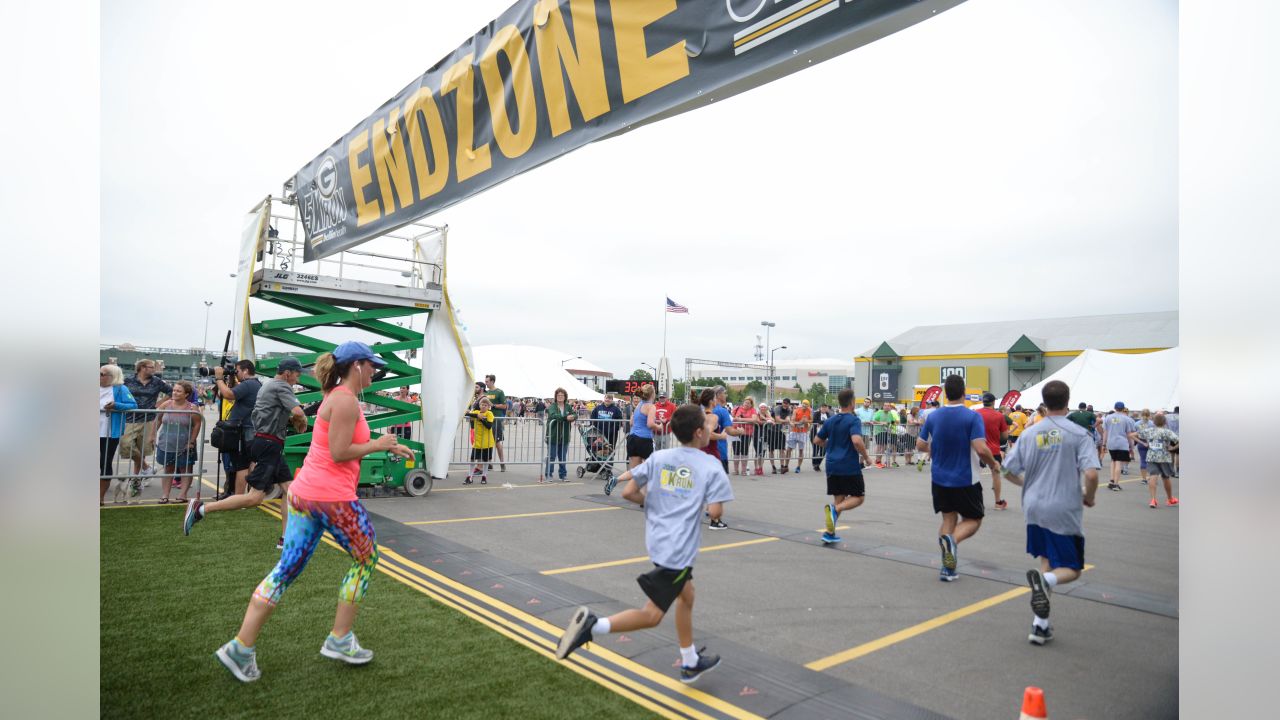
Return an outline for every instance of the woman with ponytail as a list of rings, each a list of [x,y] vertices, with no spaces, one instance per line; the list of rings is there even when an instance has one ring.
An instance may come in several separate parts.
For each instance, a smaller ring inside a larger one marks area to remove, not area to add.
[[[371,384],[374,371],[387,363],[363,343],[350,341],[317,358],[314,370],[325,396],[317,414],[311,446],[299,472],[289,489],[287,527],[281,559],[268,576],[256,587],[237,636],[216,651],[215,655],[240,681],[249,682],[260,678],[255,652],[256,638],[286,589],[299,575],[327,530],[352,557],[352,564],[341,584],[334,625],[319,651],[323,656],[358,666],[370,662],[374,653],[360,646],[351,628],[379,557],[374,531],[366,511],[356,496],[361,457],[383,451],[410,458],[411,450],[397,444],[396,435],[387,434],[372,440],[370,430],[357,402],[357,395]]]

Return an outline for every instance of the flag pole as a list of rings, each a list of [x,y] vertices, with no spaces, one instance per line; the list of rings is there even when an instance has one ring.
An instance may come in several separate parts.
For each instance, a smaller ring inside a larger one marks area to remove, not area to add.
[[[667,355],[667,323],[669,314],[666,303],[666,297],[664,294],[664,303],[663,308],[664,324],[663,347],[662,357],[665,358]]]

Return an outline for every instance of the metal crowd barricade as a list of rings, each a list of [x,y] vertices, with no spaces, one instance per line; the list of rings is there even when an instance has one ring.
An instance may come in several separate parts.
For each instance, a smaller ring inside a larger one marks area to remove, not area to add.
[[[630,418],[592,420],[581,415],[571,426],[567,439],[564,463],[568,469],[582,467],[591,468],[604,464],[612,463],[614,473],[619,473],[626,468],[626,437],[630,428]],[[547,420],[539,415],[501,418],[503,440],[501,458],[495,448],[490,463],[495,464],[533,466],[539,468],[540,474],[545,467],[548,455]],[[474,463],[471,458],[474,445],[473,422],[470,417],[464,417],[455,438],[450,465],[461,468],[472,467]],[[557,459],[556,470],[561,462]]]
[[[210,422],[216,421],[216,414],[211,416],[200,407],[188,410],[142,410],[110,411],[114,415],[124,415],[126,420],[108,475],[100,475],[100,480],[112,481],[112,486],[108,489],[107,502],[126,502],[135,497],[153,481],[164,483],[174,480],[186,481],[187,489],[178,492],[184,494],[194,486],[195,496],[199,498],[204,471],[206,440]],[[187,432],[188,443],[174,444],[173,451],[166,447],[168,432]],[[191,429],[188,423],[196,424],[195,443],[189,447]],[[181,457],[192,462],[184,471],[175,461]],[[178,416],[189,416],[191,420],[178,420]],[[172,473],[165,469],[170,464],[174,469]]]

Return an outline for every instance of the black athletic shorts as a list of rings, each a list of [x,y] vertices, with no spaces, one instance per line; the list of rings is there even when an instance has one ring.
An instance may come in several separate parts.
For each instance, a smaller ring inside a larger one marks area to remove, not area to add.
[[[504,418],[502,417],[496,417],[494,420],[493,430],[495,442],[502,442],[504,438],[504,430],[503,432]]]
[[[471,460],[475,462],[488,462],[492,460],[493,448],[473,448],[471,452]]]
[[[1112,461],[1129,462],[1132,460],[1131,455],[1129,450],[1109,450],[1110,457]]]
[[[981,483],[975,483],[967,487],[948,487],[931,482],[932,490],[933,506],[936,513],[957,513],[967,519],[981,519],[985,515],[983,495],[983,489]]]
[[[827,494],[833,496],[840,495],[861,497],[865,496],[865,482],[862,474],[854,475],[827,475]]]
[[[644,438],[634,435],[628,434],[626,440],[626,445],[627,457],[638,457],[643,460],[648,458],[654,452],[654,444],[652,438]]]
[[[1003,464],[1003,457],[1002,453],[993,453],[993,458],[997,464]],[[986,468],[988,467],[985,462],[980,460],[979,463],[980,468]]]
[[[275,484],[292,481],[292,476],[283,454],[283,443],[260,437],[254,437],[249,445],[247,455],[254,464],[247,477],[247,486],[268,493]]]
[[[670,569],[655,565],[654,569],[637,577],[637,581],[645,595],[665,613],[669,610],[670,606],[681,593],[686,583],[692,580],[692,567],[688,567],[681,570]]]

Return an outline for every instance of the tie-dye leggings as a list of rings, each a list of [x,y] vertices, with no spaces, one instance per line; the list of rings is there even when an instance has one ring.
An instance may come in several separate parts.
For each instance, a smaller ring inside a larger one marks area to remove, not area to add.
[[[306,500],[290,495],[289,500],[289,515],[284,538],[284,546],[279,562],[271,572],[255,589],[254,596],[275,605],[288,587],[304,569],[326,531],[330,533],[340,546],[352,556],[353,563],[343,579],[339,594],[340,601],[356,604],[363,599],[379,557],[374,530],[366,511],[359,501],[341,502],[323,502]]]

